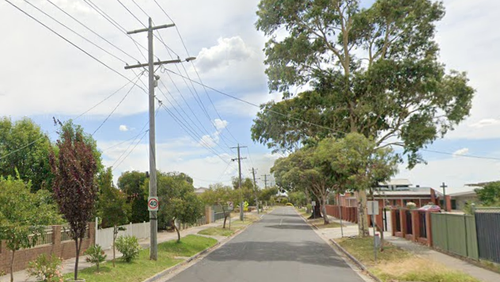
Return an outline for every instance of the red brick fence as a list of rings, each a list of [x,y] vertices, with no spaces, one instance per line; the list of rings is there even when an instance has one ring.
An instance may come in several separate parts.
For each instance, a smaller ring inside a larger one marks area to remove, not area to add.
[[[68,236],[68,232],[61,226],[52,226],[47,229],[46,233],[35,247],[28,249],[23,249],[16,252],[13,267],[14,271],[22,270],[26,268],[29,261],[33,260],[38,256],[44,253],[48,255],[53,254],[64,259],[75,257],[75,242]],[[8,249],[5,241],[0,241],[0,271],[10,272],[11,251]],[[82,244],[81,255],[90,246],[94,244],[95,240],[95,223],[88,223],[88,233]]]

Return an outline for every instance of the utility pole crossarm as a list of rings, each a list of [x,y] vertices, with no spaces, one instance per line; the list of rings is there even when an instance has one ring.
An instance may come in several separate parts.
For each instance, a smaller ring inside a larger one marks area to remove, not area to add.
[[[151,31],[154,30],[166,28],[173,27],[176,25],[174,24],[165,24],[163,25],[152,27],[151,24],[149,28],[140,29],[132,31],[127,32],[127,34],[134,34],[143,32],[147,32],[151,30]]]

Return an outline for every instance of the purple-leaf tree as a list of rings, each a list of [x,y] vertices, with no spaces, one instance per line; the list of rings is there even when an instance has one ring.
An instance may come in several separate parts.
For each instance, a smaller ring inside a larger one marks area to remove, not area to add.
[[[70,229],[70,233],[75,243],[76,253],[76,257],[74,273],[74,279],[78,280],[78,267],[80,251],[87,229],[87,225],[93,214],[96,199],[98,194],[96,182],[96,175],[98,168],[91,144],[89,144],[88,139],[81,130],[75,130],[71,123],[62,124],[59,122],[61,126],[60,138],[57,142],[58,152],[51,152],[50,157],[51,168],[54,175],[53,188],[54,197],[59,206],[60,211],[69,225]]]

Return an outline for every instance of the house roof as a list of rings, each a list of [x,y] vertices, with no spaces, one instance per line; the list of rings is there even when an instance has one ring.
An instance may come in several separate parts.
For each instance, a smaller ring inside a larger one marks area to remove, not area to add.
[[[208,191],[208,188],[200,187],[199,188],[195,188],[194,190],[195,194],[201,194],[205,192],[207,189]]]
[[[403,185],[410,186],[411,184],[411,182],[407,179],[391,179],[391,180],[384,182],[380,182],[379,185]]]

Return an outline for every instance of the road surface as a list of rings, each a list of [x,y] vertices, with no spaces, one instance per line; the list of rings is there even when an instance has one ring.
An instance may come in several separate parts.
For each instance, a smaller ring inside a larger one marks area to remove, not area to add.
[[[196,282],[201,281],[214,282],[271,281],[275,282],[318,281],[361,282],[365,281],[340,258],[331,247],[313,231],[309,225],[305,223],[292,207],[282,207],[276,209],[271,213],[263,216],[262,220],[253,224],[243,232],[221,247],[208,255],[200,261],[169,280],[169,282]]]

